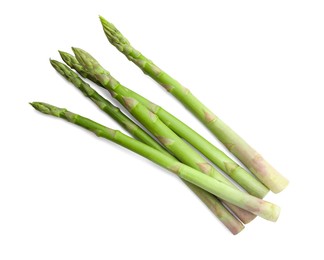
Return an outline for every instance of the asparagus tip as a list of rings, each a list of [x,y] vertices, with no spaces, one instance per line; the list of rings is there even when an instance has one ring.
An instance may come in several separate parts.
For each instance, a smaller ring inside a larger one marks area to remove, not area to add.
[[[52,66],[54,66],[54,62],[53,62],[52,58],[49,58],[49,61]]]
[[[74,65],[76,61],[74,56],[69,53],[62,51],[58,50],[59,53],[63,61],[69,66],[73,68]]]
[[[101,66],[96,59],[92,57],[89,53],[79,48],[72,47],[72,49],[75,55],[76,60],[77,60],[84,69],[86,72],[98,69],[98,67],[102,67]]]
[[[46,103],[38,102],[30,102],[29,104],[35,109],[43,113],[49,114],[48,113],[48,109],[46,105],[47,105]]]
[[[104,32],[108,32],[112,33],[115,32],[119,33],[119,32],[115,26],[111,23],[109,22],[103,17],[99,15],[99,18],[104,30],[106,31]]]
[[[75,47],[71,47],[72,50],[76,58],[77,56],[77,55],[86,52],[84,51],[80,48]]]
[[[117,47],[117,48],[121,48],[123,44],[124,45],[129,45],[129,43],[128,41],[116,27],[111,23],[101,16],[99,16],[104,32],[110,43]]]
[[[75,47],[74,47],[72,46],[71,48],[74,53],[76,53],[74,52],[79,50],[79,48]]]
[[[31,105],[37,110],[42,113],[55,116],[58,117],[60,117],[61,114],[67,111],[65,108],[62,108],[56,107],[52,105],[42,102],[30,102],[30,106]]]
[[[84,61],[83,57],[84,55],[84,51],[82,49],[74,47],[71,47],[72,50],[74,54],[76,59],[82,64],[83,60]]]
[[[107,27],[105,26],[109,27],[109,25],[111,25],[103,16],[99,15],[99,18],[101,23],[103,27]]]
[[[64,64],[56,60],[54,60],[50,59],[50,62],[54,69],[63,76],[66,77],[67,74],[72,74],[67,72],[69,72],[69,68]]]
[[[100,15],[99,14],[99,18],[101,22],[102,22],[106,21],[104,17]]]
[[[59,50],[58,51],[59,53],[62,58],[62,54],[64,57],[67,53],[63,51]]]

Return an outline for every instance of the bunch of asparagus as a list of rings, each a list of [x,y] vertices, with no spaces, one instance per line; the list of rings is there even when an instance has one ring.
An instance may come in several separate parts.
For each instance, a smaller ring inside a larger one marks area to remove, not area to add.
[[[257,216],[276,222],[281,208],[262,199],[270,190],[276,193],[284,189],[289,182],[281,175],[250,146],[185,88],[179,83],[159,68],[151,61],[130,45],[129,41],[110,23],[100,16],[103,28],[109,42],[140,68],[173,95],[193,113],[225,146],[234,155],[248,168],[250,173],[183,122],[161,107],[122,85],[87,52],[78,48],[72,48],[74,55],[60,51],[61,56],[65,64],[55,60],[49,60],[53,67],[99,107],[103,111],[117,122],[134,138],[128,136],[117,130],[114,130],[68,110],[40,102],[30,103],[34,108],[42,113],[58,117],[80,126],[94,133],[98,136],[105,138],[145,157],[179,176],[185,183],[233,234],[239,233],[245,226]],[[113,105],[90,86],[81,77],[89,79],[99,86],[105,89],[137,120],[147,129],[143,129],[117,107]],[[213,164],[224,172],[219,172]]]

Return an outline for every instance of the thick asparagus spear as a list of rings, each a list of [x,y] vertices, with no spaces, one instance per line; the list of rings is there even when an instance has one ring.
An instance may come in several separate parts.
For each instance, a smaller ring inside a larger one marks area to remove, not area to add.
[[[265,201],[233,188],[228,185],[202,173],[174,159],[143,143],[124,134],[117,130],[110,129],[91,120],[71,112],[65,109],[56,107],[45,103],[38,102],[34,102],[30,104],[40,112],[61,118],[95,133],[97,136],[105,138],[118,144],[150,160],[176,174],[181,178],[209,192],[222,199],[247,210],[264,218],[271,221],[276,221],[280,212],[280,208],[272,203]]]
[[[229,157],[223,152],[188,126],[161,107],[153,103],[142,96],[131,90],[127,89],[130,95],[145,106],[149,110],[157,115],[161,120],[165,124],[178,135],[184,139],[193,146],[226,173],[250,194],[257,197],[262,198],[267,194],[268,190],[262,183],[255,178],[243,168],[239,166],[236,162]],[[65,52],[60,52],[62,59],[72,68],[79,72],[84,77],[88,78],[97,84],[103,86],[99,82],[84,70],[84,69],[74,56]]]
[[[170,129],[154,114],[148,110],[148,109],[135,99],[130,96],[128,91],[115,79],[88,53],[78,48],[73,48],[76,58],[89,74],[102,84],[112,95],[121,104],[148,130],[170,151],[182,162],[233,187],[236,186],[227,179],[213,167],[200,155],[195,151],[177,135]],[[243,223],[248,223],[256,216],[235,206],[227,203],[226,205],[236,214]]]
[[[196,116],[227,148],[234,155],[258,178],[272,191],[277,193],[283,190],[288,184],[288,180],[278,172],[258,153],[227,125],[222,121],[187,89],[148,59],[137,50],[133,48],[129,42],[118,30],[115,26],[107,21],[102,17],[100,17],[101,22],[105,33],[109,41],[113,45],[131,61],[137,65],[144,73],[148,75],[161,85],[174,96]]]
[[[51,65],[65,78],[80,90],[85,96],[89,98],[102,110],[110,116],[126,130],[138,140],[156,149],[165,155],[175,159],[172,155],[171,155],[140,127],[124,114],[116,107],[98,93],[79,77],[78,75],[65,65],[55,60],[50,60]],[[221,203],[216,197],[208,192],[185,181],[184,182],[207,206],[233,234],[239,233],[245,226],[233,216]]]

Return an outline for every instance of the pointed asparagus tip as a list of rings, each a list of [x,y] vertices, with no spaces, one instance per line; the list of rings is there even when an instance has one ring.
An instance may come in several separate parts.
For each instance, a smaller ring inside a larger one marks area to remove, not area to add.
[[[50,114],[49,112],[49,108],[48,108],[46,103],[40,102],[30,102],[29,104],[35,109],[42,113],[49,114]]]
[[[90,57],[91,57],[89,53],[80,48],[75,47],[71,47],[72,51],[73,51],[74,55],[78,62],[82,64],[82,62],[86,62],[84,61],[89,58]]]
[[[50,63],[54,68],[55,64],[55,60],[52,60],[50,57],[49,60]]]
[[[77,63],[78,63],[75,57],[69,53],[65,52],[58,50],[60,51],[58,51],[62,59],[69,67],[73,68],[76,62]]]
[[[68,55],[66,55],[67,53],[60,50],[58,50],[60,56],[63,60],[64,62],[64,57]]]
[[[37,102],[29,102],[30,105],[35,108],[35,103]]]
[[[99,17],[104,30],[108,30],[106,31],[112,34],[116,33],[120,34],[120,33],[116,27],[111,23],[107,21],[104,17],[100,16]]]
[[[118,48],[122,48],[123,45],[130,45],[130,43],[128,41],[116,27],[111,23],[101,16],[99,16],[104,32],[106,36],[111,44]]]
[[[104,21],[106,21],[104,17],[100,15],[99,14],[99,18],[102,24]]]
[[[71,47],[71,48],[74,53],[79,51],[80,50],[82,49],[75,47]]]
[[[50,58],[49,61],[53,67],[55,65],[57,61]]]
[[[62,59],[63,59],[63,57],[70,55],[66,52],[59,50],[58,51],[59,53]]]
[[[72,47],[72,50],[75,56],[75,57],[82,66],[84,66],[86,62],[85,56],[87,53],[81,49],[80,48]]]
[[[111,25],[103,16],[99,15],[99,18],[101,23],[103,27],[107,27],[107,28]]]
[[[37,110],[42,113],[55,116],[58,117],[59,117],[64,113],[68,111],[64,108],[60,108],[46,103],[40,102],[31,102],[30,105],[31,105]]]
[[[72,71],[69,67],[64,64],[63,63],[56,60],[50,60],[50,62],[54,69],[64,77],[71,82],[72,78],[76,78],[78,77],[76,73]]]
[[[73,47],[72,49],[74,53],[77,60],[83,68],[84,68],[85,72],[90,72],[96,70],[100,70],[104,69],[102,67],[96,59],[87,52],[79,48],[77,48]]]

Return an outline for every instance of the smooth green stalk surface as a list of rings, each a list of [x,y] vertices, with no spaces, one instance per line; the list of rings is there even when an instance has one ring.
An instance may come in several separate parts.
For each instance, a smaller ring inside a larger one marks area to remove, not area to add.
[[[72,48],[75,54],[77,59],[86,71],[89,74],[97,80],[104,87],[110,92],[113,97],[117,100],[148,130],[173,154],[182,162],[208,175],[233,187],[236,187],[234,185],[213,167],[200,155],[195,151],[159,119],[155,114],[150,111],[143,105],[129,95],[129,91],[124,87],[103,68],[89,53],[77,48]],[[226,205],[245,223],[250,222],[255,216],[246,211],[229,204]]]
[[[270,221],[276,221],[279,215],[280,211],[279,207],[271,203],[255,197],[231,187],[230,186],[196,170],[182,163],[171,157],[167,156],[153,148],[116,130],[111,129],[95,122],[89,119],[76,114],[65,109],[56,107],[45,103],[38,102],[34,102],[30,104],[37,110],[43,113],[64,119],[71,123],[78,125],[96,134],[97,136],[105,138],[118,144],[144,157],[176,174],[181,178],[201,188],[230,203],[242,208]]]
[[[283,190],[288,184],[288,180],[278,172],[259,154],[228,126],[200,101],[187,89],[165,72],[158,67],[151,61],[144,56],[139,51],[132,47],[128,40],[121,34],[115,26],[107,21],[102,17],[100,17],[101,22],[105,33],[110,43],[116,47],[121,52],[131,61],[135,64],[146,74],[156,81],[174,96],[198,118],[227,148],[234,155],[262,182],[272,191],[277,193]]]
[[[110,116],[127,131],[137,139],[157,150],[167,156],[175,158],[171,155],[152,138],[142,129],[116,107],[98,93],[79,77],[78,75],[65,65],[55,60],[50,60],[53,67],[65,78],[80,90],[85,96],[89,98],[102,110]],[[189,183],[184,181],[187,186],[193,191],[220,220],[233,234],[237,234],[244,228],[243,224],[236,219],[218,200],[215,196],[204,190]]]
[[[133,91],[125,87],[124,87],[128,92],[130,96],[134,98],[152,112],[156,114],[161,120],[165,124],[178,135],[184,139],[198,150],[234,180],[250,194],[257,197],[262,198],[270,191],[262,183],[240,166],[223,152],[188,126],[161,107],[155,104]],[[91,80],[100,86],[103,86],[96,79],[86,72],[82,66],[73,55],[65,52],[60,52],[62,58],[69,66],[77,71],[85,77]]]

